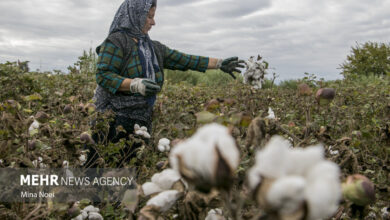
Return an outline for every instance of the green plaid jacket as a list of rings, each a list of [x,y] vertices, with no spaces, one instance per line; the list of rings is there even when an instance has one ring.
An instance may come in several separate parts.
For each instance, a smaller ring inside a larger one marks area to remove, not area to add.
[[[135,43],[132,48],[129,63],[126,70],[121,76],[121,65],[124,60],[124,53],[121,48],[118,47],[106,39],[100,47],[100,50],[97,63],[97,69],[96,80],[98,84],[109,91],[113,94],[117,92],[122,82],[126,78],[142,78],[144,74],[143,73],[142,67],[138,53],[138,45]],[[159,63],[160,71],[155,73],[156,75],[156,83],[161,86],[163,85],[164,77],[163,68],[174,70],[180,70],[184,71],[189,69],[198,71],[205,72],[208,66],[209,58],[200,56],[190,55],[173,50],[154,40],[154,48],[156,53],[162,54],[163,59],[158,61],[163,63]]]

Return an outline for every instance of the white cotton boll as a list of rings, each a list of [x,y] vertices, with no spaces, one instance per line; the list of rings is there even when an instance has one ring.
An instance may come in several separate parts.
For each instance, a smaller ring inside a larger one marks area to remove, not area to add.
[[[252,166],[254,167],[250,168],[247,174],[248,184],[251,191],[255,190],[255,189],[261,181],[261,175],[259,171],[256,166]]]
[[[166,169],[160,173],[157,173],[152,176],[151,181],[156,184],[162,189],[165,190],[169,190],[175,182],[179,181],[181,177],[179,173],[175,170],[171,169]]]
[[[83,218],[82,214],[80,214],[74,218],[70,219],[73,220],[83,220],[87,218]],[[87,217],[88,217],[88,216],[87,215]]]
[[[186,169],[190,171],[196,176],[212,183],[216,181],[215,177],[217,170],[217,161],[219,157],[217,153],[217,148],[220,153],[222,158],[226,161],[231,169],[235,170],[239,163],[239,153],[234,140],[228,132],[227,127],[213,123],[200,128],[192,137],[180,143],[173,148],[170,154],[170,164],[175,170],[180,171],[178,158],[180,157]]]
[[[307,186],[305,190],[305,194],[306,200],[308,204],[309,210],[309,219],[318,219],[327,218],[336,212],[338,208],[340,199],[342,195],[341,190],[341,186],[339,178],[340,173],[340,169],[335,163],[328,161],[322,161],[314,166],[307,174]]]
[[[304,200],[306,182],[304,178],[299,176],[285,176],[287,177],[282,177],[276,180],[272,185],[267,194],[266,198],[268,203],[274,208],[278,210],[283,214],[291,214],[297,211],[301,206]]]
[[[88,218],[88,213],[86,211],[82,210],[81,213],[83,220]]]
[[[163,138],[159,140],[158,145],[169,146],[170,144],[170,140],[166,138]]]
[[[161,152],[165,152],[170,150],[170,140],[166,138],[163,138],[159,140],[158,145],[158,150]]]
[[[256,162],[255,166],[258,167],[259,172],[262,176],[272,178],[277,178],[286,174],[286,161],[289,155],[289,148],[291,147],[291,143],[287,140],[280,136],[273,136],[270,140],[266,145],[264,149],[256,153]]]
[[[340,170],[340,169],[337,164],[334,163],[330,161],[320,161],[320,162],[314,165],[307,173],[306,178],[308,182],[314,181],[319,179],[323,180],[326,179],[339,182]]]
[[[38,162],[41,163],[43,162],[43,158],[42,157],[38,157]]]
[[[152,205],[160,208],[160,212],[164,212],[168,210],[175,204],[177,200],[180,196],[180,192],[176,190],[170,190],[159,193],[157,196],[156,196],[152,198],[147,202],[147,206],[151,206]]]
[[[87,158],[85,154],[81,154],[78,159],[79,159],[81,167],[82,166],[83,166],[87,160]]]
[[[339,202],[341,199],[341,187],[339,183],[329,182],[325,182],[321,180],[317,180],[319,181],[312,182],[307,186],[305,190],[305,194],[306,200],[308,204],[309,214],[309,219],[314,219],[312,220],[328,218],[334,214],[337,210],[339,206]]]
[[[272,111],[271,107],[269,107],[268,112],[268,116],[266,116],[266,118],[271,119],[275,119],[275,114],[273,110]]]
[[[144,131],[140,130],[136,130],[135,133],[137,135],[143,136],[144,135]]]
[[[69,162],[66,160],[64,160],[62,166],[64,168],[69,168]]]
[[[37,160],[35,160],[33,161],[32,162],[33,165],[36,169],[38,166],[39,165]]]
[[[208,214],[205,219],[206,220],[220,220],[224,219],[223,214],[221,209],[217,208],[218,209],[211,209],[208,213]]]
[[[216,123],[211,123],[200,128],[195,134],[192,138],[198,139],[202,141],[206,144],[210,146],[217,146],[222,156],[230,166],[234,169],[238,166],[239,162],[239,151],[236,145],[234,138],[230,135],[228,130],[226,127]]]
[[[152,138],[151,137],[151,135],[146,131],[145,130],[143,136],[148,139]]]
[[[134,128],[135,131],[140,130],[140,127],[137,123],[136,125],[135,123]]]
[[[216,164],[217,157],[215,154],[214,148],[210,147],[202,142],[190,138],[178,144],[174,147],[170,153],[170,164],[175,171],[180,171],[179,164],[178,156],[180,156],[186,168],[196,173],[201,174],[204,178],[211,179],[213,178],[213,172],[215,168],[214,164]]]
[[[316,164],[319,162],[324,160],[324,150],[322,146],[323,145],[315,145],[317,146],[313,146],[305,148],[295,148],[291,149],[287,158],[286,165],[286,174],[289,175],[305,175],[309,169],[310,169]]]
[[[88,220],[104,220],[104,219],[99,213],[95,212],[91,212],[90,214],[89,212]]]
[[[166,150],[165,146],[161,145],[158,145],[158,150],[161,152],[165,152]]]
[[[153,194],[158,193],[163,191],[163,189],[162,189],[156,184],[152,182],[147,182],[142,185],[142,190],[145,196],[148,196]]]
[[[147,127],[143,126],[139,129],[145,132],[149,131],[148,130]]]
[[[88,213],[88,214],[92,212],[96,212],[96,213],[100,211],[100,209],[95,207],[91,205],[90,205],[86,207],[82,210],[84,211]]]
[[[30,134],[32,131],[33,133],[33,130],[39,129],[40,125],[40,124],[35,118],[33,122],[30,126],[29,129]]]

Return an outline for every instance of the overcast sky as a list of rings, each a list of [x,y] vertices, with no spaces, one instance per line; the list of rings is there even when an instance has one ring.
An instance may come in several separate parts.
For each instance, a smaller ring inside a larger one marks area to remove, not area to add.
[[[260,54],[275,68],[280,80],[303,77],[305,71],[327,79],[341,78],[339,66],[350,52],[351,46],[369,41],[389,43],[390,31],[390,0],[297,0],[293,1],[285,0],[159,0],[155,19],[157,24],[152,29],[150,33],[151,38],[186,53],[222,58],[237,56],[243,59]],[[72,65],[82,53],[84,49],[94,48],[105,39],[114,15],[123,0],[0,0],[0,62],[20,60],[29,60],[31,69],[51,70],[56,69],[66,71],[67,66]]]

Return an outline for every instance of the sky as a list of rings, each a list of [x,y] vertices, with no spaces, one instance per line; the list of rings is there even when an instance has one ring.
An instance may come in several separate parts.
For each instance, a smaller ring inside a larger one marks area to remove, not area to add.
[[[270,64],[271,72],[276,72],[279,80],[303,78],[305,71],[327,80],[341,78],[339,67],[350,53],[351,47],[367,41],[389,43],[390,31],[390,0],[297,0],[293,1],[287,0],[159,0],[155,19],[156,24],[149,33],[151,39],[157,40],[171,48],[190,54],[221,58],[236,56],[244,60],[259,54]],[[124,0],[0,0],[0,62],[22,60],[29,60],[31,70],[49,71],[55,69],[66,72],[68,67],[77,61],[83,51],[98,46],[107,36],[109,27],[116,11]]]

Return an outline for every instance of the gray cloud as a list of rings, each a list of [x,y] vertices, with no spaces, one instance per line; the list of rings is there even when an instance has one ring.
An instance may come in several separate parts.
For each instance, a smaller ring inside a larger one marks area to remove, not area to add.
[[[260,53],[283,79],[302,77],[304,72],[314,73],[327,79],[339,78],[339,66],[350,52],[350,48],[358,42],[362,43],[368,41],[388,42],[390,34],[390,1],[376,0],[369,1],[359,0],[351,0],[339,1],[335,0],[323,1],[302,0],[293,2],[284,0],[165,0],[159,1],[156,17],[156,25],[150,33],[151,38],[160,41],[168,46],[187,53],[217,57],[239,56],[244,59]],[[59,69],[66,70],[67,66],[73,64],[85,49],[97,46],[105,38],[114,15],[122,0],[53,0],[49,1],[39,0],[1,0],[0,5],[0,63],[9,60],[30,60],[32,69],[41,67],[45,70]]]

